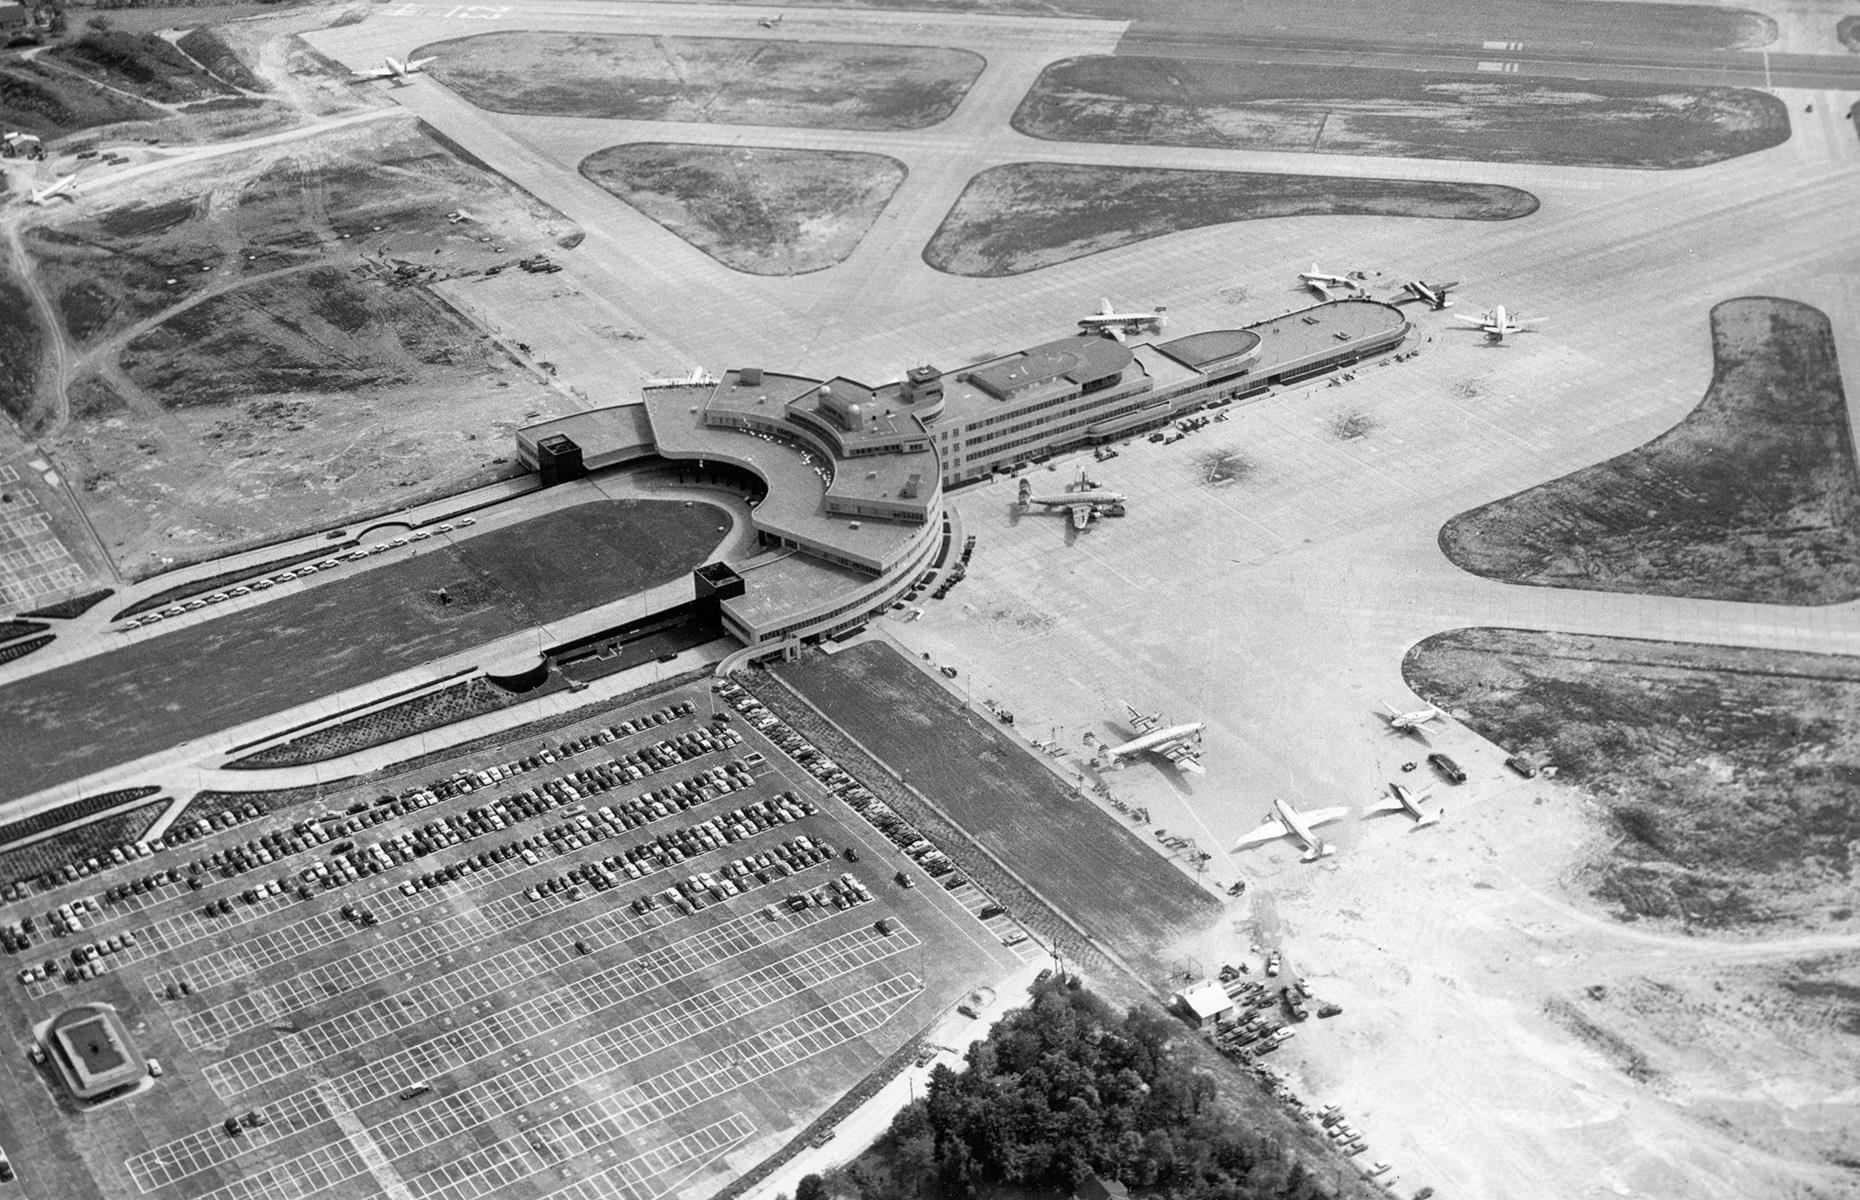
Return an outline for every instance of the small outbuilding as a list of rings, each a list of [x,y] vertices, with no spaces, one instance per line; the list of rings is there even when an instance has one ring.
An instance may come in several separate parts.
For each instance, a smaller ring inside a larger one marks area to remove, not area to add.
[[[113,1005],[89,1002],[64,1011],[49,1023],[43,1036],[44,1047],[64,1086],[77,1102],[94,1102],[141,1083],[148,1067],[133,1045],[127,1029]]]
[[[1173,1004],[1176,1010],[1198,1028],[1208,1028],[1221,1019],[1231,1016],[1235,1006],[1233,1001],[1216,981],[1206,979],[1174,995]]]
[[[30,14],[25,5],[17,3],[8,3],[0,2],[0,32],[27,28],[30,23]]]

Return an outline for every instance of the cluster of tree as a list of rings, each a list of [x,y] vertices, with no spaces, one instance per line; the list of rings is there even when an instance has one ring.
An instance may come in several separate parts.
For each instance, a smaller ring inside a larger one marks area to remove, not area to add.
[[[1120,1018],[1105,1002],[1062,977],[1037,988],[1031,1005],[1006,1016],[986,1040],[971,1044],[964,1073],[940,1066],[933,1072],[927,1095],[898,1114],[885,1141],[891,1177],[875,1192],[971,1198],[990,1185],[1004,1184],[1068,1194],[1092,1174],[1177,1200],[1317,1200],[1330,1196],[1274,1138],[1250,1128],[1218,1095],[1210,1073],[1195,1065],[1182,1024],[1157,1012],[1134,1008]]]

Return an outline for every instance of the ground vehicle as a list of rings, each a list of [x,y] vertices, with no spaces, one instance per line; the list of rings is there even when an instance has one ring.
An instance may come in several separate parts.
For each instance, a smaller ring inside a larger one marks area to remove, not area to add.
[[[147,1067],[149,1075],[153,1077],[158,1078],[162,1076],[164,1072],[162,1065],[158,1058],[149,1058],[147,1061]]]
[[[908,889],[915,886],[915,879],[905,871],[899,870],[894,877],[895,881],[901,886]]]
[[[1527,779],[1534,778],[1538,773],[1538,767],[1527,759],[1520,755],[1511,755],[1505,761],[1506,765],[1521,776]]]
[[[1427,755],[1427,761],[1438,771],[1451,782],[1455,784],[1463,783],[1467,778],[1466,774],[1456,761],[1446,754],[1441,752],[1434,752]]]

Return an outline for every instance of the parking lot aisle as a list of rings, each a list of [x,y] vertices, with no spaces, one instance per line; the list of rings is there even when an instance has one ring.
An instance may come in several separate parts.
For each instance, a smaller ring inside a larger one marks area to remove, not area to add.
[[[223,938],[228,932],[300,902],[287,890],[242,904],[223,916],[210,918],[198,911],[181,912],[153,921],[138,935],[138,943],[97,961],[103,970],[114,970],[203,940]],[[356,896],[356,901],[386,920],[421,911],[445,899],[437,890],[417,891],[412,897],[402,893],[397,882]],[[345,936],[358,928],[327,913],[274,932],[281,944],[295,944],[305,951],[337,940],[327,935]],[[514,858],[489,864],[469,877],[474,882],[446,892],[457,896],[528,869],[530,863]],[[683,766],[705,756],[727,750],[734,742],[690,753],[675,749],[669,740],[662,739],[653,745],[677,756],[674,766]],[[37,998],[58,991],[63,985],[58,976],[28,984],[28,995]],[[151,993],[159,997],[180,978],[171,972],[152,976],[147,980]],[[591,762],[558,776],[534,779],[534,788],[575,778],[597,762]],[[671,770],[670,766],[630,782],[643,784],[642,794],[671,781],[658,778]],[[542,857],[557,857],[567,852],[550,847],[537,852]],[[528,818],[507,812],[511,825]],[[282,959],[273,956],[260,964],[260,969]],[[210,986],[190,977],[194,987]]]
[[[657,985],[635,978],[631,962],[558,989],[509,1010],[443,1033],[326,1081],[352,1109],[381,1100],[478,1059],[496,1054],[597,1009],[587,1007],[607,987],[623,1000]],[[334,1117],[310,1087],[260,1107],[268,1122],[238,1138],[226,1137],[218,1123],[132,1157],[125,1164],[133,1178],[153,1180],[145,1191],[227,1161]],[[687,973],[704,970],[823,920],[839,910],[810,909],[805,913],[779,914],[771,921],[762,909],[643,957],[663,959],[668,953],[680,954],[688,965]],[[538,1018],[546,1012],[556,1013],[555,1024]]]
[[[202,1073],[222,1100],[435,1016],[440,1016],[499,992],[508,981],[533,980],[540,969],[557,967],[580,956],[575,942],[593,937],[604,947],[618,944],[634,934],[668,926],[683,916],[663,907],[639,916],[626,907],[609,913],[396,994],[392,994],[276,1041],[207,1066]],[[800,913],[782,912],[773,921],[761,910],[734,919],[525,1002],[530,1007],[546,1005],[550,996],[584,995],[590,1002],[604,993],[614,995],[603,1006],[735,956],[825,919],[825,910],[810,909]],[[515,969],[525,962],[542,965],[526,975]]]
[[[509,932],[540,917],[578,904],[571,891],[545,892],[535,899],[522,892],[409,932],[407,937],[355,952],[343,958],[176,1019],[181,1036],[194,1048],[221,1045],[238,1033],[272,1024],[281,1016],[294,1013],[358,987],[372,985],[385,976],[431,958],[482,944],[488,932]],[[751,836],[738,838],[703,854],[747,846],[792,822],[783,818]],[[669,831],[676,837],[707,826],[716,820],[714,815],[703,821]],[[540,856],[546,860],[564,859],[583,847],[572,847]],[[635,843],[623,853],[655,847],[657,840]],[[638,877],[646,880],[671,868],[656,866]],[[159,996],[168,989],[151,978],[147,986]],[[739,809],[769,803],[766,798],[738,805]],[[689,854],[680,863],[699,861],[702,854]],[[639,924],[636,933],[654,925],[650,920]],[[590,844],[599,849],[607,844],[599,838]],[[508,875],[529,866],[512,859],[518,865]],[[594,888],[581,898],[592,899]]]
[[[813,1056],[860,1038],[882,1026],[922,990],[922,981],[907,972],[839,1000],[820,1005],[774,1027],[746,1035],[737,1046],[707,1055],[536,1125],[525,1131],[406,1180],[412,1200],[476,1200],[567,1159],[589,1154],[604,1145]]]
[[[390,1200],[408,1200],[409,1195],[403,1181],[379,1146],[369,1129],[341,1099],[334,1089],[319,1083],[317,1090],[326,1107],[333,1113],[337,1124],[344,1136],[346,1146],[365,1164],[366,1169]],[[318,1190],[331,1185],[324,1183],[312,1186],[311,1190]],[[268,1194],[276,1196],[287,1195],[274,1190]]]
[[[658,1200],[669,1193],[690,1174],[748,1141],[757,1132],[754,1123],[740,1112],[542,1196],[539,1200]]]

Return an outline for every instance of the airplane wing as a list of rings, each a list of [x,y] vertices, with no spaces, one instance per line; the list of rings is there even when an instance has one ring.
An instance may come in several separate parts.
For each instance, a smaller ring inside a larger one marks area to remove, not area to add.
[[[1314,827],[1337,820],[1348,815],[1350,810],[1346,805],[1303,812],[1299,814],[1304,820],[1308,827]]]
[[[1322,281],[1315,279],[1307,279],[1306,286],[1326,302],[1334,298],[1330,288]]]
[[[1270,818],[1254,830],[1242,836],[1236,844],[1235,849],[1243,848],[1286,836],[1289,832],[1285,825],[1276,819]]]
[[[1093,510],[1090,504],[1069,506],[1071,523],[1075,529],[1083,530],[1090,524],[1093,518]]]
[[[430,56],[425,58],[408,61],[404,65],[405,70],[412,71],[423,68],[437,61],[437,56]]]
[[[1187,742],[1179,742],[1164,751],[1165,755],[1178,769],[1192,773],[1206,775],[1205,771],[1192,747]]]
[[[393,69],[386,66],[363,71],[353,71],[352,77],[358,79],[382,79],[389,78],[395,75]]]
[[[1366,808],[1365,813],[1373,813],[1399,811],[1405,807],[1397,797],[1389,796],[1380,799]]]
[[[1488,315],[1472,316],[1456,313],[1450,315],[1454,318],[1481,328],[1486,328],[1492,324],[1492,318]]]

